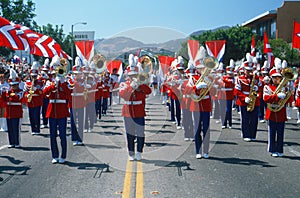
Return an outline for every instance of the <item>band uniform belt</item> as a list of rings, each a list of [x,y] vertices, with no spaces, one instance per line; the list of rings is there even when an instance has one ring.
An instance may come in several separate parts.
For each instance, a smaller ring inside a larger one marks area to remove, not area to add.
[[[21,102],[7,102],[7,105],[22,105]]]
[[[56,99],[57,100],[53,99],[50,99],[49,102],[52,103],[66,103],[66,100]]]
[[[222,91],[232,91],[234,89],[232,88],[221,88]]]
[[[125,104],[130,105],[138,105],[142,104],[142,101],[125,101]]]
[[[188,95],[183,95],[183,98],[190,98],[192,96]]]

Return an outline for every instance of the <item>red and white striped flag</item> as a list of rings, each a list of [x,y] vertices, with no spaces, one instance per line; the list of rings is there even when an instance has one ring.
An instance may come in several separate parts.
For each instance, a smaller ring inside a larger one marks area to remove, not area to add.
[[[268,63],[268,67],[271,68],[274,66],[274,59],[271,46],[268,40],[268,38],[266,32],[264,32],[264,53],[267,55],[268,59],[267,58]]]
[[[175,59],[175,57],[167,56],[158,56],[159,64],[159,68],[158,75],[160,78],[160,79],[164,80],[166,75],[167,75],[168,71],[171,66],[171,64]]]
[[[0,46],[8,47],[9,48],[15,50],[25,50],[26,46],[24,46],[24,45],[21,38],[19,37],[15,27],[14,27],[12,23],[6,19],[2,17],[0,17]]]
[[[195,40],[188,40],[187,42],[188,48],[188,52],[189,58],[192,62],[193,60],[193,62],[196,67],[199,63],[200,65],[200,55],[199,46],[199,42]]]
[[[251,54],[250,52],[251,56],[255,57],[255,38],[253,34],[252,36],[251,49]]]
[[[205,42],[208,55],[217,58],[219,62],[221,62],[223,57],[225,53],[225,48],[226,40],[216,40],[214,41],[207,41]]]
[[[299,23],[295,21],[294,20],[294,25],[293,36],[292,47],[295,48],[300,49],[300,23]]]
[[[114,69],[118,70],[117,71],[118,77],[118,81],[116,82],[120,82],[121,79],[123,74],[123,70],[122,61],[120,60],[108,60],[110,61],[106,61],[106,66],[109,73],[112,74]]]
[[[86,60],[89,62],[91,61],[94,55],[94,41],[92,40],[89,40],[85,41],[75,41],[76,50],[77,54],[83,63],[85,59]]]

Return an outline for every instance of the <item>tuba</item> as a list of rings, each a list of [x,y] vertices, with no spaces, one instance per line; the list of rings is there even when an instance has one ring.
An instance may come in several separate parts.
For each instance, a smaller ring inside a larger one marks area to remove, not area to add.
[[[101,76],[105,75],[105,73],[107,68],[105,62],[106,60],[104,56],[100,54],[96,54],[92,59],[91,65],[94,65],[91,67],[95,66],[96,70],[96,74],[97,73]]]
[[[63,58],[60,58],[60,65],[59,65],[55,68],[55,72],[57,76],[62,77],[65,75],[67,67],[68,67],[68,63],[67,59]]]
[[[201,82],[205,82],[207,84],[207,88],[206,88],[200,92],[200,94],[198,97],[196,94],[192,93],[191,95],[191,99],[196,102],[198,102],[202,100],[206,95],[213,85],[215,83],[207,78],[209,74],[212,69],[216,69],[219,65],[219,64],[218,60],[214,57],[210,56],[203,58],[203,63],[205,67],[205,69],[203,73],[196,83],[195,82],[195,86]]]
[[[277,94],[282,91],[282,90],[290,80],[294,80],[297,75],[292,68],[284,68],[281,73],[282,73],[283,78],[280,83],[277,87],[273,94]],[[286,96],[284,99],[280,99],[277,103],[268,103],[267,108],[271,110],[273,112],[277,112],[281,110],[284,106],[287,101],[290,97],[292,93],[292,91],[287,91]]]
[[[151,60],[149,56],[144,55],[144,56],[141,57],[141,62],[140,60],[142,71],[138,76],[137,78],[138,82],[138,84],[147,84],[149,83],[149,79],[150,75],[151,74],[153,69],[153,65]]]

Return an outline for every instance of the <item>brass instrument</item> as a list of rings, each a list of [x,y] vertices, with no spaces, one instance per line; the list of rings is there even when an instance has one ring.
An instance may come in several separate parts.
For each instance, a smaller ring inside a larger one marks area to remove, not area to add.
[[[32,99],[34,93],[34,89],[33,91],[35,79],[33,78],[31,87],[30,88],[28,92],[27,99],[27,100],[29,103],[33,100]]]
[[[257,91],[254,89],[255,83],[255,79],[256,75],[254,72],[253,76],[250,86],[250,91],[249,95],[250,101],[247,106],[247,110],[248,112],[252,112],[254,110],[256,99],[258,95]]]
[[[151,74],[153,69],[153,65],[151,59],[147,56],[142,56],[141,59],[141,67],[143,71],[139,74],[137,78],[139,86],[141,84],[149,84],[149,82],[150,74]]]
[[[280,83],[277,87],[273,94],[277,94],[280,92],[282,92],[282,90],[290,80],[293,80],[297,75],[292,68],[284,68],[281,73],[282,73],[283,78]],[[292,91],[287,91],[286,96],[284,99],[280,99],[277,103],[269,103],[267,104],[267,108],[271,110],[273,112],[277,112],[281,110],[284,106],[287,101],[290,97],[292,93]]]
[[[104,76],[106,71],[107,67],[105,63],[106,60],[104,56],[100,54],[96,54],[92,59],[92,62],[90,66],[91,67],[95,66],[96,70],[96,73],[101,74],[99,75]]]
[[[63,77],[65,74],[68,66],[68,62],[67,59],[63,58],[60,58],[60,65],[56,66],[55,71],[56,75],[59,77]]]
[[[218,60],[214,57],[210,56],[203,58],[203,63],[205,67],[205,69],[203,73],[196,83],[195,82],[195,86],[201,82],[205,82],[207,84],[207,88],[206,88],[202,91],[201,91],[199,96],[193,93],[191,95],[191,99],[196,102],[198,102],[202,100],[206,95],[211,88],[213,86],[214,82],[207,79],[207,77],[212,69],[216,69],[219,65],[219,64]]]

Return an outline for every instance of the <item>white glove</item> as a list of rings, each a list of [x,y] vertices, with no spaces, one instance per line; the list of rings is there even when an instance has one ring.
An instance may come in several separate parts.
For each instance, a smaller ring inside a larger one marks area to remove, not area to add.
[[[253,88],[253,89],[256,93],[258,90],[258,86],[254,85]]]
[[[138,86],[137,82],[133,80],[130,85],[134,90],[138,88]]]
[[[92,86],[90,84],[86,84],[85,88],[90,89]]]
[[[278,98],[283,99],[286,97],[286,94],[281,92],[277,94]]]
[[[248,104],[250,103],[250,98],[249,97],[245,97],[245,103],[249,103]]]
[[[263,79],[263,82],[268,83],[270,82],[270,77],[269,76],[265,76]]]
[[[201,82],[196,85],[196,89],[200,89],[208,87],[207,86],[207,84],[205,82]]]

